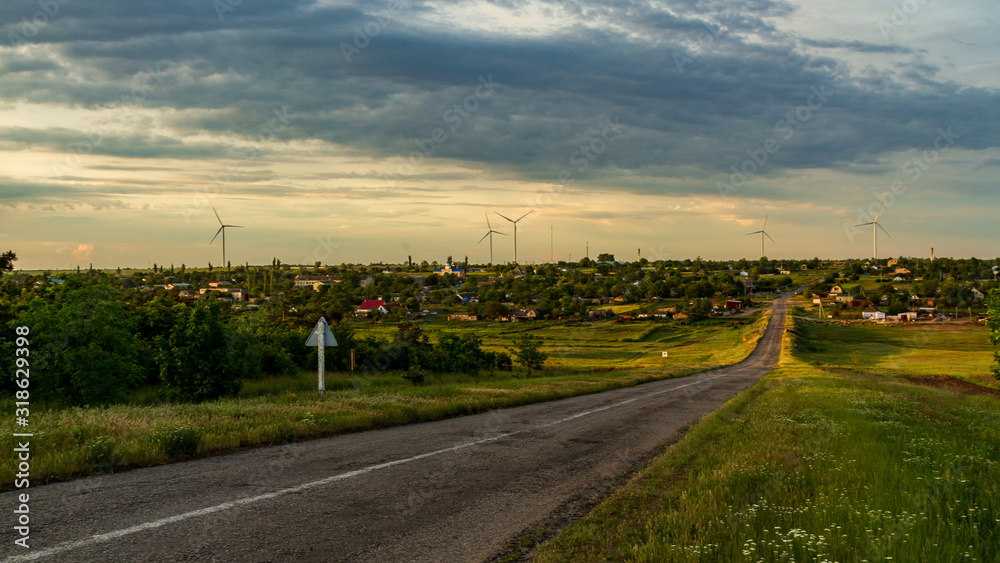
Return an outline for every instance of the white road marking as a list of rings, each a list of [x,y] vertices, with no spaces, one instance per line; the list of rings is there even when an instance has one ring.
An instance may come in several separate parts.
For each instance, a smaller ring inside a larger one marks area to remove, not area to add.
[[[417,455],[407,458],[378,464],[265,494],[224,503],[137,525],[108,533],[95,535],[82,539],[63,543],[56,546],[20,556],[9,557],[4,561],[11,562],[32,561],[153,529],[174,523],[286,495],[300,492],[383,469],[463,449],[477,445],[498,440],[531,431],[550,427],[647,398],[667,393],[723,377],[722,375],[706,378],[668,389],[646,394],[612,404],[579,413],[560,419],[533,427],[461,444]]]

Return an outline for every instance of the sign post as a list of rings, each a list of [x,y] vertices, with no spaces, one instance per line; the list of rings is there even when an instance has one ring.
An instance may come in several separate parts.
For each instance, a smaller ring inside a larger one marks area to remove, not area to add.
[[[324,316],[320,318],[306,342],[306,346],[314,346],[318,347],[318,393],[322,395],[325,391],[325,345],[338,346],[337,342],[330,329]]]

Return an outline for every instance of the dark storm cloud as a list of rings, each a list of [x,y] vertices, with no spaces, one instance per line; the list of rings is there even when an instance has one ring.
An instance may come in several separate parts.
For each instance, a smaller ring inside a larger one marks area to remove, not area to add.
[[[177,137],[138,134],[107,138],[99,152],[123,156],[190,158],[229,157],[235,148],[184,141],[185,136],[207,132],[251,139],[278,107],[296,116],[273,136],[280,140],[324,139],[362,154],[405,159],[419,151],[421,161],[444,158],[502,167],[526,178],[552,180],[565,168],[581,177],[603,168],[660,176],[682,167],[693,178],[725,173],[770,137],[781,142],[761,174],[779,174],[785,169],[838,167],[870,170],[875,155],[928,147],[939,128],[953,127],[963,148],[981,149],[1000,145],[997,91],[959,86],[937,78],[938,69],[904,46],[835,39],[805,39],[780,31],[775,21],[794,12],[789,3],[760,0],[681,0],[658,5],[645,2],[557,2],[548,7],[554,17],[571,18],[565,32],[527,38],[429,26],[429,6],[404,2],[386,18],[387,5],[372,4],[362,8],[320,6],[309,2],[241,3],[221,18],[207,1],[169,3],[73,0],[30,40],[50,51],[22,51],[0,66],[0,95],[5,100],[95,107],[108,106],[143,82],[150,85],[135,106],[176,110],[161,118]],[[79,131],[3,129],[0,147],[41,146],[55,151],[77,140]],[[618,119],[627,131],[581,171],[570,159],[599,138],[608,119]],[[840,50],[896,57],[893,71],[858,69],[835,57]],[[14,9],[0,34],[5,38],[36,5],[28,3]],[[488,97],[474,98],[481,80],[491,77],[498,85]],[[826,101],[815,105],[814,87],[831,93]],[[515,12],[526,7],[525,1],[498,2]],[[445,141],[429,143],[438,128],[446,134]],[[803,53],[801,46],[821,49],[822,55]],[[464,103],[465,118],[454,119]]]

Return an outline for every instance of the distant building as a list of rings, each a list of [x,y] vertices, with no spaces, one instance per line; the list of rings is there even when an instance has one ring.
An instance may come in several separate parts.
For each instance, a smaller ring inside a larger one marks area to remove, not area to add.
[[[209,288],[203,288],[199,290],[201,295],[207,295],[208,292],[212,292],[223,293],[235,302],[242,302],[247,301],[249,297],[249,293],[247,290],[221,287],[211,287]]]
[[[873,305],[871,305],[862,312],[862,318],[869,320],[884,320],[886,317],[885,313],[881,311]]]
[[[328,275],[316,276],[299,275],[295,277],[294,282],[295,287],[301,287],[312,286],[314,290],[318,290],[319,287],[323,285],[329,285],[335,283],[340,283],[341,279],[339,276]]]
[[[450,321],[475,321],[479,318],[475,315],[463,314],[453,314],[446,317]]]
[[[434,273],[441,275],[448,274],[453,274],[461,278],[465,278],[465,271],[461,268],[454,264],[454,262],[449,261],[444,267],[434,270]]]
[[[377,311],[382,314],[387,314],[388,310],[385,305],[385,301],[381,299],[374,299],[372,300],[364,300],[354,313],[358,316],[365,316],[374,311]]]
[[[724,308],[728,310],[741,310],[742,306],[742,302],[737,300],[726,300]]]
[[[208,285],[213,288],[218,287],[229,287],[233,285],[231,282],[227,281],[211,281]]]
[[[846,293],[842,286],[838,285],[835,285],[830,289],[829,294],[832,295],[840,295]]]

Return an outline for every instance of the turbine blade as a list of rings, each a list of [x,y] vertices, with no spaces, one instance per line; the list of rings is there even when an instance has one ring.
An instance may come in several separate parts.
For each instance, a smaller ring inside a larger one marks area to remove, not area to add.
[[[765,230],[766,228],[766,224],[769,217],[769,213],[768,215],[766,215],[764,223],[762,227],[762,232],[764,228]]]
[[[485,234],[477,243],[477,244],[480,243],[488,237],[489,237],[492,232],[492,231],[489,232]]]
[[[879,217],[883,207],[883,204],[880,204],[880,207],[876,215],[874,222],[877,223]]]
[[[875,224],[874,222],[869,222],[867,223],[866,223],[854,225],[856,227],[860,227]]]
[[[891,238],[891,236],[882,226],[875,223],[878,227],[878,228],[882,229],[885,234]]]
[[[212,207],[213,211],[215,214],[220,225],[222,225],[223,224],[220,217],[214,207]]]
[[[520,217],[517,221],[519,221],[534,211],[534,209],[531,210]]]
[[[495,212],[496,214],[509,221],[513,223],[516,222],[511,219],[497,212]]]
[[[222,226],[217,232],[213,238],[210,242],[210,244],[214,242],[214,241],[223,230],[226,227]]]
[[[768,234],[767,233],[762,231],[763,234],[774,243],[775,243],[774,239]]]
[[[230,227],[243,228],[243,226],[237,225],[223,225],[226,227]]]
[[[496,231],[491,231],[493,232],[500,235],[504,236],[508,236],[504,233]]]
[[[492,228],[490,222],[489,223],[488,213],[484,213],[484,215],[486,218],[488,226],[488,227],[492,232]]]
[[[756,232],[747,233],[747,236],[751,235],[758,234],[762,233],[764,231],[754,231]]]

